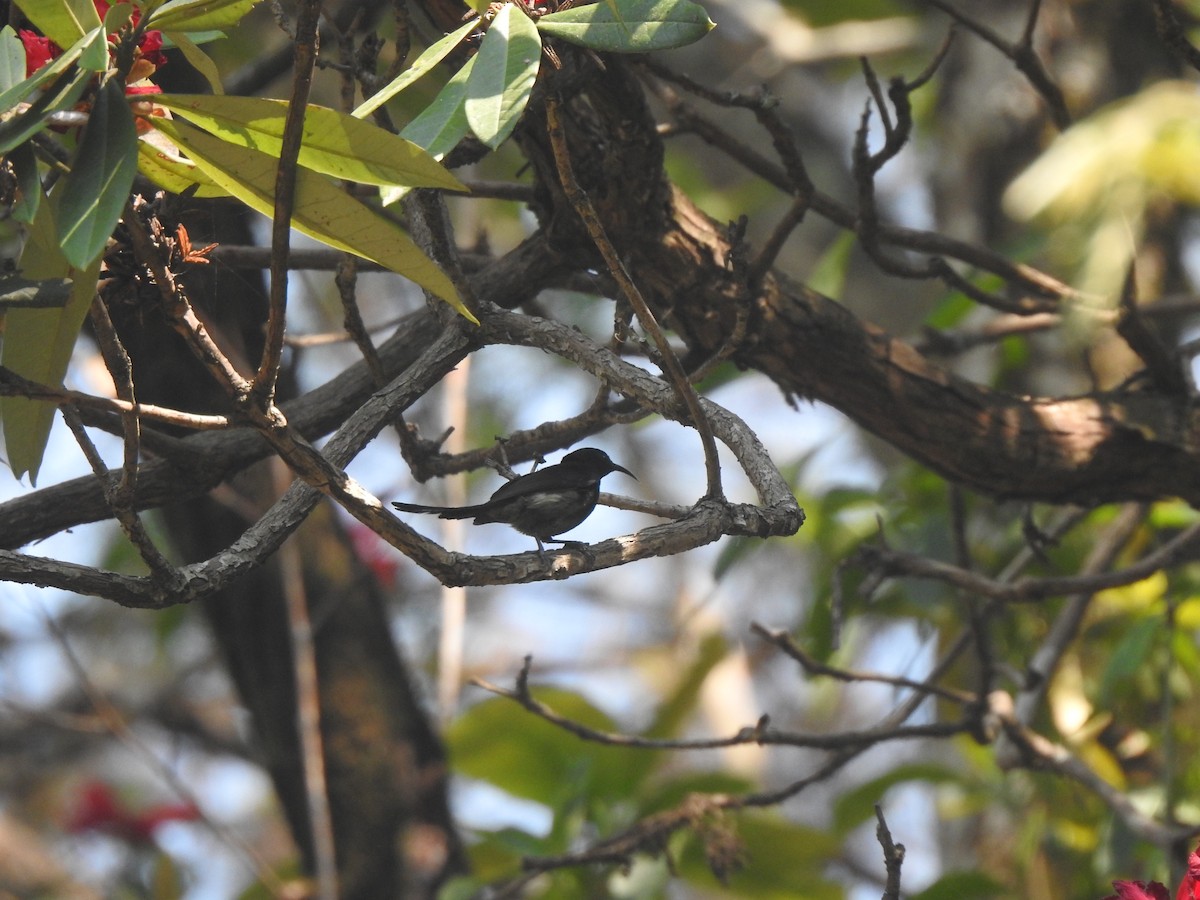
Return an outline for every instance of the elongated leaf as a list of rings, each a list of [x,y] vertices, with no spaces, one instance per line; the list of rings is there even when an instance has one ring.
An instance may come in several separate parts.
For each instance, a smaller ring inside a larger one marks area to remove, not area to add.
[[[456,48],[466,36],[478,26],[478,20],[472,20],[450,34],[446,35],[426,49],[413,63],[411,67],[403,72],[382,89],[378,91],[353,111],[352,115],[359,118],[364,118],[379,107],[430,71]]]
[[[237,24],[261,0],[172,0],[160,7],[150,16],[148,27],[169,31],[192,32],[224,29]]]
[[[370,184],[432,187],[465,191],[465,187],[423,149],[372,124],[325,107],[309,106],[304,114],[303,141],[298,160],[302,166],[339,178]],[[195,95],[159,95],[155,101],[225,141],[279,157],[288,106],[285,101],[250,97]]]
[[[37,30],[63,48],[70,47],[83,36],[102,24],[92,0],[17,0],[17,4]]]
[[[683,46],[694,42],[705,36],[714,26],[703,8],[689,0],[617,0],[616,4],[602,3],[575,7],[541,17],[536,26],[543,33],[596,50],[612,52],[646,52]]]
[[[127,202],[137,168],[137,136],[133,116],[124,97],[123,83],[115,79],[108,81],[96,95],[88,121],[63,189],[55,193],[59,199],[56,217],[63,253],[69,263],[78,268],[85,268],[100,255]]]
[[[6,24],[0,31],[0,92],[6,92],[11,88],[25,80],[26,58],[24,47],[14,30]],[[0,112],[4,111],[4,107],[0,106]]]
[[[204,77],[213,93],[221,96],[224,92],[219,70],[213,60],[187,35],[181,32],[164,33],[164,39],[179,49],[187,61]]]
[[[412,241],[398,225],[349,195],[323,176],[299,167],[296,173],[296,199],[292,226],[319,241],[374,261],[405,276],[447,302],[470,321],[477,321],[462,303],[451,281]],[[188,155],[215,183],[252,208],[268,216],[273,216],[277,159],[261,152],[231,144],[178,120],[155,119],[151,123],[184,150]]]
[[[467,120],[476,136],[490,147],[495,148],[511,134],[525,109],[539,68],[541,53],[541,41],[537,28],[525,14],[510,3],[501,8],[485,35],[467,84],[465,107]]]
[[[19,102],[27,100],[37,91],[66,72],[79,62],[84,50],[89,44],[102,39],[102,31],[98,28],[85,39],[75,43],[58,58],[41,68],[31,76],[15,84],[0,90],[0,113],[10,110]],[[23,47],[21,51],[23,57]]]
[[[436,159],[440,159],[457,145],[470,131],[464,107],[467,80],[476,60],[473,56],[453,77],[418,117],[402,130],[401,136],[424,148]],[[383,206],[388,206],[402,198],[411,189],[406,187],[382,188],[380,194]]]
[[[51,203],[41,203],[19,263],[23,277],[36,280],[71,278],[73,283],[69,301],[61,308],[33,309],[10,308],[5,317],[5,335],[0,355],[0,363],[27,379],[53,386],[61,385],[79,331],[95,291],[100,265],[99,258],[86,270],[71,269],[59,248]],[[52,403],[13,397],[0,398],[0,409],[8,461],[16,477],[29,473],[31,482],[35,484],[56,409]]]
[[[464,106],[467,83],[478,57],[473,57],[456,73],[427,107],[400,132],[402,136],[422,147],[434,157],[439,158],[452,149],[467,135],[469,128]]]
[[[173,193],[179,194],[190,188],[195,188],[195,197],[216,197],[229,196],[227,192],[218,186],[190,160],[180,156],[178,148],[157,131],[151,131],[141,136],[138,145],[138,170],[158,186]]]

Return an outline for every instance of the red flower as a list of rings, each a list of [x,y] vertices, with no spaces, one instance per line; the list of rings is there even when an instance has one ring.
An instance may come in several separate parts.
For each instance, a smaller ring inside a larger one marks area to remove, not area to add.
[[[1186,872],[1176,895],[1176,900],[1200,900],[1200,847],[1189,855]]]
[[[135,812],[127,808],[119,801],[111,787],[104,782],[94,781],[83,786],[78,804],[65,824],[67,831],[74,833],[101,831],[118,837],[132,844],[146,844],[151,842],[154,833],[159,826],[170,821],[193,821],[199,818],[200,814],[196,807],[190,804],[168,804],[153,806],[141,811]]]
[[[1111,883],[1117,892],[1104,900],[1170,900],[1168,889],[1160,883],[1156,882],[1147,883],[1142,881],[1115,881]]]
[[[48,38],[22,28],[18,33],[19,38],[24,46],[26,55],[26,77],[28,77],[47,63],[61,55],[62,49]]]

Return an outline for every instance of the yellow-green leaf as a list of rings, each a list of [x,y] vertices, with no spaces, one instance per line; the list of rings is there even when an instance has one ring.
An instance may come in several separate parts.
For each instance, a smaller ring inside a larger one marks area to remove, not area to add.
[[[148,26],[166,31],[182,31],[193,32],[228,28],[238,23],[261,0],[172,0],[159,7],[150,17]]]
[[[342,179],[377,185],[397,185],[465,191],[465,187],[423,149],[415,144],[362,120],[325,107],[309,106],[305,113],[303,140],[298,159],[301,166]],[[226,142],[256,150],[275,157],[279,155],[288,107],[285,101],[251,97],[196,95],[159,95],[155,101]]]
[[[323,176],[299,167],[296,173],[295,205],[292,227],[328,245],[367,258],[403,275],[447,302],[471,322],[478,321],[462,303],[452,282],[413,242],[397,224],[354,198]],[[155,119],[153,124],[179,146],[215,183],[252,208],[270,217],[274,211],[274,189],[278,160],[270,155],[248,148],[231,144],[178,120]]]
[[[158,186],[173,193],[179,194],[195,186],[194,196],[208,198],[229,196],[227,192],[218,186],[190,160],[180,155],[176,146],[168,141],[156,130],[142,135],[138,143],[138,171]]]
[[[10,309],[5,316],[5,331],[0,363],[27,379],[53,386],[61,385],[79,331],[94,294],[101,264],[99,257],[85,270],[74,269],[68,264],[59,247],[51,203],[41,203],[30,230],[20,261],[22,276],[35,280],[71,278],[73,282],[68,302],[61,308],[29,309]],[[0,398],[0,413],[9,465],[17,478],[29,472],[31,482],[35,484],[56,409],[52,403],[15,397]]]
[[[17,4],[37,30],[63,48],[70,47],[83,36],[102,24],[92,0],[17,0]]]

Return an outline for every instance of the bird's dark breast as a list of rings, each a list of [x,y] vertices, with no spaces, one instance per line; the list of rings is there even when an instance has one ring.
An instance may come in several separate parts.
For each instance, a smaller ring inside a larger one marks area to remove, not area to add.
[[[540,490],[535,493],[519,495],[482,513],[474,519],[475,524],[498,522],[507,523],[522,533],[544,540],[552,538],[579,525],[594,510],[599,494],[598,486],[565,488],[557,490]]]

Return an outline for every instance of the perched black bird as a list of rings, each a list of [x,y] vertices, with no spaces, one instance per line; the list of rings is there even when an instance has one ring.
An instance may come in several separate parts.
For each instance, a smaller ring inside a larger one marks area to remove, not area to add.
[[[577,526],[592,513],[598,501],[600,480],[607,474],[618,471],[634,477],[629,471],[611,460],[605,452],[594,448],[584,448],[569,453],[558,463],[516,478],[499,487],[486,502],[464,507],[444,507],[398,502],[391,504],[400,511],[437,514],[442,519],[474,519],[474,525],[497,522],[507,524],[538,541],[539,553],[544,553],[543,541],[558,541],[557,535]]]

